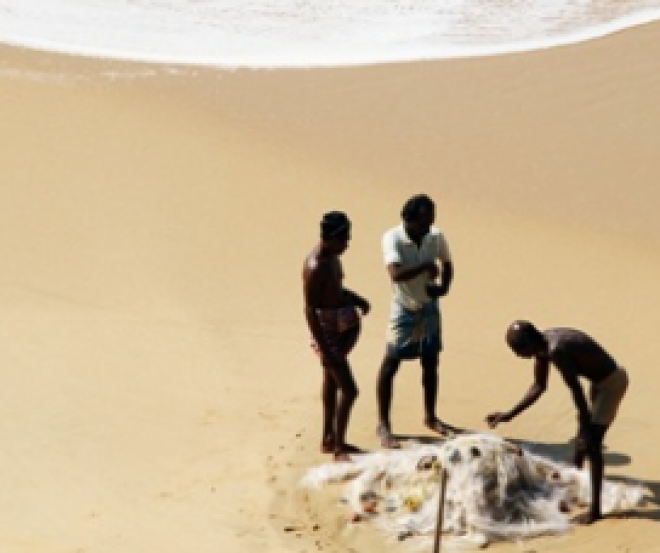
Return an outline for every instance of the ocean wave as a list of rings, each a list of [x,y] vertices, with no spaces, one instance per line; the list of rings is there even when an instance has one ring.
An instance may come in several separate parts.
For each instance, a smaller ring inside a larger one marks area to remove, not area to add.
[[[551,47],[587,40],[660,19],[660,0],[510,0],[506,1],[462,0],[276,0],[90,0],[84,3],[74,0],[0,0],[0,43],[78,55],[173,64],[266,68],[337,66],[503,54]]]

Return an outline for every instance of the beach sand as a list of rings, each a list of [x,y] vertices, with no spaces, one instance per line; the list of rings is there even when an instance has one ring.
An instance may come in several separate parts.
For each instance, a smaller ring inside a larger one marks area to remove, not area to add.
[[[514,318],[529,318],[541,327],[573,326],[591,333],[628,369],[632,385],[606,441],[606,474],[642,482],[652,490],[647,509],[626,519],[612,519],[559,536],[496,546],[497,551],[650,551],[659,548],[658,365],[655,349],[659,319],[660,25],[649,25],[584,44],[510,56],[338,69],[286,71],[232,71],[155,67],[62,57],[5,48],[0,51],[0,357],[2,381],[0,388],[0,551],[9,553],[352,552],[406,551],[405,544],[389,543],[372,524],[348,526],[337,488],[312,493],[297,486],[306,469],[330,460],[319,452],[321,370],[310,348],[303,315],[300,273],[304,256],[317,241],[319,216],[330,209],[346,210],[354,222],[351,247],[344,257],[346,284],[370,299],[373,307],[351,359],[361,392],[349,428],[350,441],[377,450],[375,386],[389,304],[389,287],[380,252],[381,232],[398,223],[400,206],[412,193],[427,192],[437,200],[437,224],[446,232],[455,260],[455,284],[443,304],[446,348],[441,361],[440,417],[458,425],[483,431],[486,412],[512,406],[532,382],[531,363],[515,358],[503,343],[504,330]],[[532,409],[496,433],[541,445],[556,458],[567,459],[576,421],[569,393],[554,374],[547,394]],[[397,377],[393,413],[396,433],[424,437],[419,367],[408,362]]]

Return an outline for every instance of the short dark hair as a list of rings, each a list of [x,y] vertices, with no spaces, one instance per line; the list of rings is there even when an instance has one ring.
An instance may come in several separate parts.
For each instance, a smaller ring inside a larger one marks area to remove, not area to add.
[[[347,236],[350,230],[351,222],[345,213],[340,211],[332,211],[324,214],[320,224],[320,231],[321,239],[326,240]]]
[[[404,222],[411,222],[416,220],[421,210],[424,209],[432,210],[435,208],[435,204],[429,196],[425,194],[419,194],[410,198],[404,205],[401,211],[401,217]]]
[[[536,345],[542,342],[543,336],[539,330],[530,322],[525,320],[516,320],[508,327],[506,335],[506,340],[510,347],[516,351],[523,349],[527,349]]]

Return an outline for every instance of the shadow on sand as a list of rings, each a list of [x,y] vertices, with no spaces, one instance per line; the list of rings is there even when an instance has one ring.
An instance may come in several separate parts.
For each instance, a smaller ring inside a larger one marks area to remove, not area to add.
[[[619,467],[631,465],[632,458],[625,453],[610,451],[605,443],[604,450],[604,460],[606,468],[606,478],[613,482],[618,482],[633,486],[640,485],[647,490],[645,497],[645,506],[639,510],[629,511],[618,516],[615,518],[643,519],[660,521],[660,481],[646,480],[620,475],[607,475],[607,467]],[[549,459],[555,462],[566,464],[571,464],[574,450],[573,439],[563,443],[534,442],[525,440],[503,437],[508,441],[532,453]],[[401,442],[410,441],[428,445],[442,445],[449,437],[426,435],[402,435],[398,434],[394,437]],[[467,435],[474,432],[468,429],[460,429],[459,435]]]

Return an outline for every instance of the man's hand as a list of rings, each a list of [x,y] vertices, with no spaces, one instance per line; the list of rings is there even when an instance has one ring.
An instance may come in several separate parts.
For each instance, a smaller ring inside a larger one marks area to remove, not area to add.
[[[358,307],[361,311],[363,315],[367,315],[370,311],[370,303],[364,298],[360,297],[358,302],[356,303],[356,307]]]
[[[425,266],[425,270],[428,274],[430,279],[433,280],[437,279],[440,273],[438,265],[434,262],[428,262],[424,264]]]
[[[445,287],[431,283],[426,284],[426,292],[429,297],[435,299],[446,295],[448,291]]]
[[[501,422],[509,422],[512,418],[506,413],[499,412],[495,412],[490,414],[486,417],[486,421],[490,428],[494,428]]]
[[[348,289],[344,289],[344,296],[349,304],[354,306],[358,308],[362,312],[362,316],[368,314],[370,310],[370,303],[364,298],[358,294]]]

